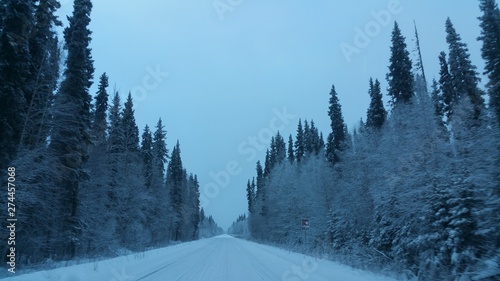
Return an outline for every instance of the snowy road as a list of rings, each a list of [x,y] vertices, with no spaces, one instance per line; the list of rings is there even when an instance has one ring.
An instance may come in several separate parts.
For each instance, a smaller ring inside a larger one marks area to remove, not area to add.
[[[177,245],[148,252],[141,257],[134,255],[107,260],[96,263],[83,264],[64,268],[22,275],[6,280],[23,281],[79,281],[90,280],[113,281],[245,281],[299,281],[303,280],[322,281],[395,281],[392,279],[357,270],[331,262],[312,258],[280,249],[222,235],[217,237]]]

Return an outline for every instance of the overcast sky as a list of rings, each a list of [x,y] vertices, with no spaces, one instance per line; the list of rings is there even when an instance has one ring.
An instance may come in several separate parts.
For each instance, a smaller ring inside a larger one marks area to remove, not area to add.
[[[247,211],[246,192],[246,181],[255,175],[255,164],[257,160],[263,161],[268,143],[268,132],[279,129],[286,139],[291,132],[295,135],[298,118],[313,119],[326,137],[330,130],[327,112],[330,88],[334,83],[342,105],[345,120],[351,130],[365,116],[369,101],[367,90],[369,77],[379,78],[385,94],[391,33],[394,20],[398,21],[410,50],[414,48],[414,19],[418,26],[424,64],[428,79],[438,78],[438,53],[447,50],[444,28],[445,19],[449,16],[470,50],[472,61],[482,73],[484,64],[480,56],[480,43],[476,41],[479,31],[477,18],[480,14],[477,1],[385,0],[336,1],[244,0],[163,0],[129,1],[108,0],[94,2],[91,25],[93,57],[95,61],[95,82],[104,71],[110,76],[110,93],[115,85],[123,98],[131,91],[134,98],[136,119],[141,132],[146,124],[153,128],[161,116],[167,131],[167,144],[170,150],[179,138],[183,163],[188,171],[198,175],[206,213],[212,215],[225,230],[237,216]],[[61,19],[72,12],[72,0],[62,0]],[[248,137],[258,139],[252,145]],[[93,95],[96,91],[96,82],[91,90]],[[212,175],[219,175],[219,181],[213,179]]]

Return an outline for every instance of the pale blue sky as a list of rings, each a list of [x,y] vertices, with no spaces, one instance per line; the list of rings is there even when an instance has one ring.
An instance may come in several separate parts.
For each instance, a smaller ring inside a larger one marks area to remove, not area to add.
[[[127,1],[108,0],[94,2],[91,25],[93,56],[96,70],[95,81],[103,71],[110,76],[110,93],[115,84],[124,98],[129,91],[133,91],[137,124],[141,131],[147,123],[152,128],[161,116],[167,131],[167,145],[171,149],[176,140],[180,140],[183,162],[189,172],[198,174],[202,194],[207,195],[206,188],[217,184],[209,174],[225,171],[228,163],[238,166],[235,175],[229,176],[229,184],[207,201],[206,212],[212,215],[225,230],[237,216],[247,210],[245,189],[247,179],[255,175],[255,162],[264,158],[265,150],[253,149],[245,142],[251,136],[265,135],[276,115],[273,111],[285,110],[296,117],[282,127],[282,135],[295,134],[298,118],[313,119],[325,136],[329,133],[328,102],[331,85],[335,84],[347,124],[351,128],[365,115],[369,102],[367,91],[369,76],[380,79],[385,94],[391,32],[394,20],[398,21],[410,50],[414,48],[413,20],[417,21],[427,78],[438,77],[438,53],[447,50],[444,28],[445,19],[449,16],[470,50],[473,63],[483,72],[483,62],[480,56],[480,43],[476,41],[479,31],[477,18],[480,14],[477,1],[383,0],[338,1],[242,0],[168,0]],[[347,59],[341,49],[343,43],[359,47],[359,54],[353,54]],[[355,43],[356,29],[368,30],[368,41]],[[388,25],[383,17],[378,23],[373,12],[379,15],[381,10],[391,11]],[[63,0],[60,15],[71,14],[71,1]],[[215,7],[231,9],[217,11]],[[258,153],[253,158],[250,150]],[[275,122],[278,127],[284,123]]]

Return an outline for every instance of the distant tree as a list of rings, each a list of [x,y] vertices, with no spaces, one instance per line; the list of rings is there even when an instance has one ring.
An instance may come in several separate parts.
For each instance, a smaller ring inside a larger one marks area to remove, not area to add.
[[[446,54],[442,51],[439,56],[440,72],[439,85],[440,83],[440,91],[442,95],[443,113],[448,119],[451,118],[453,111],[454,104],[458,103],[459,97],[456,91],[453,86],[453,83],[451,75],[449,71],[448,64],[446,58]]]
[[[168,159],[168,154],[169,152],[166,145],[166,132],[164,129],[161,118],[157,122],[152,148],[153,158],[153,167],[154,177],[158,180],[158,185],[161,185],[164,181],[165,174],[164,176],[165,167],[167,163]]]
[[[386,119],[387,113],[383,105],[381,89],[380,88],[380,82],[377,80],[375,80],[375,85],[371,77],[369,83],[370,88],[369,91],[369,95],[371,99],[370,105],[367,112],[367,117],[366,126],[370,128],[376,129],[380,129],[384,123]]]
[[[346,146],[347,133],[345,124],[344,119],[342,114],[341,105],[338,98],[334,85],[333,85],[330,93],[329,108],[328,114],[330,118],[332,131],[328,137],[327,144],[326,153],[326,157],[330,163],[334,164],[340,161],[340,152],[344,150]]]
[[[312,134],[309,124],[310,123],[306,120],[304,120],[304,153],[307,157],[308,156],[312,153],[313,149],[313,145]]]
[[[132,97],[130,93],[129,93],[122,112],[121,117],[121,124],[124,140],[124,148],[126,152],[138,152],[139,146],[138,148],[139,142],[139,131],[135,120]],[[132,162],[132,159],[127,160]]]
[[[269,176],[274,165],[273,152],[268,149],[266,151],[265,160],[264,164],[263,177],[266,178]],[[273,137],[271,142],[273,147],[274,147],[274,137]]]
[[[440,88],[439,84],[434,78],[431,87],[432,91],[431,92],[431,99],[433,103],[434,107],[434,113],[436,117],[440,120],[444,117],[443,98]]]
[[[175,241],[180,241],[183,236],[182,229],[184,217],[183,206],[183,192],[182,188],[185,177],[184,176],[182,162],[180,154],[180,146],[178,140],[172,152],[171,159],[168,165],[166,183],[167,181],[167,186],[170,192],[169,197],[170,197],[171,207],[174,213],[173,224],[173,235],[172,239]]]
[[[294,145],[292,136],[290,133],[288,143],[288,159],[292,164],[295,160],[294,151]]]
[[[247,185],[247,190],[246,188],[247,194],[248,210],[249,214],[252,214],[253,212],[253,201],[255,196],[255,192],[252,188],[252,186],[250,182],[250,180],[248,180]]]
[[[483,43],[481,50],[482,57],[485,61],[485,69],[484,74],[488,75],[489,81],[487,84],[488,90],[490,97],[490,106],[496,113],[498,119],[498,123],[500,123],[500,12],[497,4],[495,0],[481,0],[479,5],[482,15],[479,17],[481,30],[481,34],[477,39],[482,41]]]
[[[275,137],[275,160],[277,164],[281,163],[286,157],[287,152],[286,149],[286,144],[283,137],[281,135],[278,131]]]
[[[153,140],[151,132],[148,125],[145,125],[144,131],[142,135],[141,148],[140,150],[143,162],[145,182],[146,188],[150,189],[152,187],[153,177]]]
[[[95,109],[93,113],[92,132],[93,141],[97,144],[102,144],[106,139],[106,133],[108,125],[107,122],[108,100],[109,97],[106,89],[109,85],[108,80],[109,79],[105,72],[100,77],[100,83],[99,81],[98,91],[95,97]]]
[[[412,63],[409,57],[409,53],[407,50],[407,46],[405,42],[405,38],[402,34],[396,21],[392,33],[392,41],[389,71],[386,78],[389,85],[388,90],[388,94],[391,98],[390,102],[393,107],[401,103],[409,103],[414,94],[414,83],[412,71]]]
[[[446,21],[446,31],[447,35],[446,40],[449,46],[449,66],[453,87],[456,94],[460,98],[463,96],[468,96],[474,107],[474,112],[473,116],[476,120],[478,118],[484,106],[484,100],[482,96],[482,92],[477,85],[480,80],[476,71],[476,67],[471,62],[469,52],[466,44],[461,41],[461,37],[456,31],[449,17]]]
[[[298,164],[299,163],[300,163],[304,155],[305,151],[305,146],[304,141],[305,143],[304,136],[304,132],[302,126],[302,122],[300,118],[299,120],[297,130],[296,138],[295,143],[295,158]]]

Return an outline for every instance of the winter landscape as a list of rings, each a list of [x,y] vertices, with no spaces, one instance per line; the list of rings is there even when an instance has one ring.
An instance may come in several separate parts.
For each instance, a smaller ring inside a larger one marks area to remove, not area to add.
[[[0,168],[2,219],[0,249],[3,256],[0,279],[18,281],[136,281],[140,280],[219,281],[327,281],[500,280],[500,11],[496,0],[442,1],[380,0],[299,2],[295,1],[195,0],[146,1],[36,0],[0,0]]]

